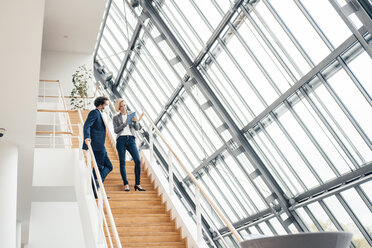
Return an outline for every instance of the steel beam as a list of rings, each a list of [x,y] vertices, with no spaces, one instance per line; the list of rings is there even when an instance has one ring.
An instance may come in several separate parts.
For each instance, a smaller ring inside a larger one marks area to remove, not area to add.
[[[237,229],[241,228],[248,225],[249,224],[258,220],[260,221],[264,221],[263,218],[269,215],[272,215],[272,210],[270,209],[265,209],[250,216],[237,222],[233,223],[233,226]],[[218,230],[221,234],[224,234],[229,232],[229,228],[225,227]]]
[[[107,4],[106,10],[102,21],[101,26],[98,37],[96,46],[93,57],[93,62],[94,60],[95,62],[98,51],[103,34],[106,24],[106,23],[112,2],[112,0],[109,0]]]
[[[196,67],[198,66],[213,45],[218,39],[220,35],[225,28],[227,26],[231,19],[237,11],[240,6],[244,1],[245,0],[238,0],[231,4],[231,6],[229,10],[212,34],[211,36],[206,43],[206,44],[203,50],[197,57],[194,62],[193,66]]]
[[[318,74],[324,68],[335,60],[347,49],[353,45],[357,41],[356,36],[352,35],[344,42],[333,51],[324,59],[311,70],[304,76],[295,84],[285,92],[276,100],[257,116],[242,129],[242,132],[245,133],[246,132],[258,124],[262,119],[268,115],[289,97],[302,87],[302,86],[308,82]],[[362,27],[358,32],[364,33],[366,30]]]
[[[113,87],[117,88],[118,87],[123,74],[129,61],[133,50],[140,33],[142,29],[142,25],[140,21],[137,22],[137,23],[131,39],[128,45],[123,61],[116,77]]]
[[[305,192],[295,197],[293,200],[294,203],[292,208],[298,208],[297,204],[301,203],[301,205],[305,204],[309,204],[307,200],[316,197],[316,200],[319,200],[329,196],[331,194],[335,194],[337,189],[345,190],[345,185],[347,188],[347,184],[363,178],[364,183],[367,179],[370,180],[371,178],[365,177],[372,173],[372,162],[371,162],[353,171],[341,176],[334,179],[319,186]],[[355,186],[355,183],[352,185]],[[343,188],[339,187],[343,186]]]
[[[147,12],[150,18],[159,31],[164,34],[167,42],[175,54],[182,60],[182,64],[189,75],[198,82],[198,86],[206,97],[206,98],[210,100],[220,117],[228,126],[231,134],[235,142],[236,142],[242,146],[247,157],[254,166],[260,170],[262,174],[262,178],[268,186],[275,194],[282,209],[286,212],[289,217],[293,216],[291,212],[288,210],[289,204],[287,200],[284,196],[284,193],[276,181],[252,147],[243,135],[230,115],[201,74],[174,35],[149,0],[143,0],[141,3],[142,8]],[[298,223],[297,224],[294,217],[294,223],[299,230],[302,231],[302,229]]]

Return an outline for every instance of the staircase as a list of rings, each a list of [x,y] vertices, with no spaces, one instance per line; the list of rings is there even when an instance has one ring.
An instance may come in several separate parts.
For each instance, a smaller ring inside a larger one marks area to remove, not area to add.
[[[104,183],[105,190],[110,198],[109,201],[123,248],[147,247],[158,248],[187,248],[186,239],[182,239],[181,234],[181,230],[176,228],[175,220],[172,220],[170,213],[162,202],[150,178],[147,174],[143,163],[141,166],[141,186],[147,190],[144,192],[134,191],[134,182],[135,178],[134,171],[134,161],[126,161],[127,176],[130,187],[130,192],[125,192],[119,169],[119,159],[116,153],[116,148],[111,144],[109,135],[107,135],[105,144],[108,155],[113,165],[113,170],[107,177]],[[78,112],[69,112],[72,125],[80,123]],[[73,125],[73,136],[77,136],[78,128]],[[78,141],[73,138],[73,147],[78,148]],[[85,121],[89,111],[83,111],[82,114]]]

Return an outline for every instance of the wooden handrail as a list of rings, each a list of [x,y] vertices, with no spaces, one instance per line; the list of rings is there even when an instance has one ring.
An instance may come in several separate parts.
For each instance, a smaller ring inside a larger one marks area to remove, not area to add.
[[[39,80],[39,82],[47,82],[56,83],[60,81],[58,80]]]
[[[242,239],[236,230],[227,218],[216,205],[208,195],[199,183],[194,176],[182,162],[170,146],[162,134],[156,126],[148,115],[144,112],[143,112],[140,117],[138,121],[140,121],[144,115],[146,118],[150,123],[150,124],[162,140],[169,150],[173,155],[186,173],[208,202],[219,216],[240,244],[243,240]]]
[[[52,112],[50,113],[54,112],[61,113],[67,112],[71,112],[71,110],[61,110],[47,109],[38,109],[37,112]]]
[[[122,248],[121,243],[117,230],[114,218],[113,217],[109,202],[107,199],[107,195],[101,178],[100,176],[97,176],[98,183],[100,188],[101,188],[103,195],[103,201],[106,208],[106,212],[109,218],[111,229],[112,230],[116,245],[118,248]],[[91,146],[91,142],[86,142],[91,158],[93,162],[93,165],[96,175],[100,175],[100,172],[99,172],[97,163]],[[82,126],[84,123],[83,118],[80,110],[77,110],[79,115],[80,123]],[[81,141],[84,143],[85,141],[86,140]],[[106,130],[108,129],[107,127]]]
[[[66,134],[70,135],[74,134],[72,132],[58,131],[55,132],[51,131],[36,131],[36,134]]]
[[[93,96],[91,97],[78,97],[64,96],[64,98],[70,98],[85,99],[91,99],[95,98]],[[58,98],[61,96],[51,96],[53,95],[49,96],[41,96],[39,95],[38,97],[53,98]]]

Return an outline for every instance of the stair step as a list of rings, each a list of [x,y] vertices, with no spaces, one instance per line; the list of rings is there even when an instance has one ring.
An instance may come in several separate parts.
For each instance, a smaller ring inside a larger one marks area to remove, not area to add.
[[[113,202],[122,201],[135,201],[139,202],[146,201],[153,201],[158,199],[154,197],[153,198],[145,197],[143,197],[139,196],[135,198],[133,196],[133,198],[117,197],[111,197],[111,195],[109,200]]]
[[[129,244],[125,243],[123,244],[125,248],[149,248],[147,247],[156,248],[181,248],[181,247],[185,248],[185,244],[186,245],[184,241],[180,241],[178,242],[162,242],[144,243],[137,243],[135,244],[131,243]]]
[[[111,171],[107,177],[108,180],[110,178],[121,179],[120,167],[116,168],[114,167],[112,171]],[[134,168],[129,167],[126,167],[126,173],[127,177],[132,176],[130,177],[135,177],[135,175]],[[141,169],[141,177],[147,177],[146,171],[143,169]]]
[[[119,237],[144,237],[149,236],[147,237],[154,236],[174,236],[178,236],[179,239],[176,239],[180,241],[180,233],[177,231],[163,231],[155,230],[157,231],[152,230],[145,232],[136,231],[132,231],[131,229],[127,229],[130,230],[126,232],[122,234],[119,234]],[[111,237],[113,237],[112,233],[110,231]],[[107,238],[107,232],[105,235],[106,235]]]
[[[178,232],[174,231],[166,232],[168,231],[161,231],[155,230],[157,231],[152,230],[152,231],[145,232],[141,232],[135,231],[137,232],[129,231],[122,234],[124,235],[118,235],[121,237],[138,237],[155,236],[176,236],[180,237],[180,235]]]
[[[111,198],[116,197],[123,197],[123,201],[124,199],[137,198],[138,196],[150,198],[154,198],[158,199],[158,195],[157,193],[152,191],[153,192],[144,191],[146,192],[140,192],[132,190],[132,187],[130,191],[117,191],[119,192],[114,191],[110,192],[110,195],[109,195]]]
[[[151,231],[157,230],[158,232],[157,228],[167,228],[172,227],[174,232],[176,230],[174,221],[168,221],[170,222],[154,223],[129,223],[125,226],[120,226],[120,229],[125,230],[129,229],[129,231],[130,232],[131,232],[130,230],[133,229],[149,228],[153,228]],[[110,225],[109,226],[111,229]]]
[[[130,194],[132,192],[137,194],[148,193],[157,193],[157,191],[155,189],[151,188],[146,188],[146,191],[143,192],[135,191],[132,189],[128,192],[123,190],[124,188],[120,189],[122,190],[112,189],[106,189],[105,187],[107,195],[109,196],[113,193],[125,192],[123,193],[128,194]],[[136,197],[133,198],[137,199]]]
[[[144,201],[139,202],[135,200],[115,201],[112,201],[110,198],[110,204],[111,208],[128,208],[147,209],[157,209],[162,208],[165,206],[161,203],[160,199],[158,200],[154,200],[148,201],[150,200]]]
[[[127,224],[132,224],[141,223],[139,224],[146,223],[165,223],[171,220],[169,216],[157,217],[148,217],[144,216],[130,217],[125,217],[125,215],[120,215],[116,214],[115,213],[114,218],[116,224],[122,224],[120,223]]]
[[[139,226],[121,226],[117,227],[118,233],[123,233],[125,234],[131,232],[137,233],[150,232],[155,230],[159,232],[171,232],[175,230],[175,227],[172,225],[161,225],[157,224],[159,225],[151,225],[143,226],[145,225]],[[145,224],[153,224],[151,223],[142,223]]]
[[[162,243],[176,242],[180,242],[181,238],[179,234],[177,233],[172,233],[166,236],[164,235],[156,235],[152,236],[148,235],[144,236],[128,236],[130,235],[119,236],[120,240],[124,245],[124,247],[128,247],[129,246],[133,243],[143,242],[150,243]]]
[[[117,185],[105,184],[104,186],[106,191],[108,192],[111,191],[117,191],[121,192],[121,191],[125,192],[124,190],[124,186],[123,184],[119,185]],[[155,187],[154,189],[153,185],[147,184],[141,184],[141,186],[147,190],[143,192],[145,192],[149,191],[153,192],[155,191]],[[131,187],[130,191],[135,191],[133,187]],[[137,193],[142,193],[141,191],[137,191]]]
[[[106,184],[104,185],[123,185],[123,181],[121,177],[121,175],[119,179],[119,177],[115,178],[111,177],[107,177],[104,183]],[[141,175],[141,185],[143,184],[152,185],[152,183],[150,179],[146,177],[142,177]],[[127,175],[127,180],[129,181],[129,185],[131,189],[133,189],[135,181],[135,177],[128,177]]]
[[[114,214],[115,217],[122,218],[129,218],[146,217],[165,217],[169,218],[171,217],[169,213],[167,212],[163,212],[165,213],[157,213],[159,214],[151,213],[144,214],[142,213],[118,213]]]
[[[134,208],[112,208],[111,212],[112,210],[113,215],[122,213],[129,214],[133,213],[134,214],[150,214],[161,213],[165,213],[165,207],[161,208],[161,207],[159,208],[150,208],[152,209],[146,208],[142,209]]]
[[[122,195],[118,196],[112,194],[108,194],[108,195],[112,201],[121,201],[132,200],[141,201],[152,200],[156,200],[159,198],[156,196],[149,196],[143,195],[145,196],[139,195],[131,195],[129,194],[121,196]]]
[[[110,183],[106,183],[105,181],[104,185],[106,189],[110,189],[113,190],[113,189],[117,190],[122,191],[124,190],[124,186],[122,182],[114,183],[116,184]],[[141,186],[146,189],[150,189],[148,188],[154,189],[153,185],[152,183],[148,183],[141,181]],[[134,179],[128,179],[129,183],[131,183],[130,190],[133,190],[134,192],[134,186],[133,188],[134,183]]]

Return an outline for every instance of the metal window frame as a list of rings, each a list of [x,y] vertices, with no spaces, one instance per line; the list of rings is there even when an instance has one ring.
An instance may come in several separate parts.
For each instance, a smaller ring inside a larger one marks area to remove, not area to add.
[[[342,54],[358,40],[364,47],[365,38],[361,35],[371,28],[370,23],[359,30],[352,30],[354,34],[329,54],[325,59],[315,66],[305,75],[300,80],[296,80],[290,70],[281,59],[279,55],[274,53],[269,41],[264,38],[261,32],[261,37],[287,73],[296,83],[285,92],[273,103],[265,108],[265,110],[251,121],[240,131],[229,114],[208,85],[201,74],[197,67],[208,53],[213,59],[215,55],[210,50],[217,42],[225,51],[229,51],[225,43],[220,37],[224,29],[228,26],[232,29],[237,38],[239,33],[230,22],[231,19],[238,10],[242,9],[249,21],[248,12],[245,7],[241,4],[245,1],[236,1],[232,4],[231,11],[226,14],[216,30],[213,30],[211,37],[204,48],[194,61],[191,60],[177,40],[162,19],[154,9],[149,0],[144,0],[141,4],[144,10],[150,15],[144,18],[150,18],[161,33],[165,34],[165,40],[171,49],[179,59],[176,64],[180,63],[186,70],[188,75],[182,78],[165,55],[164,58],[180,80],[180,85],[176,87],[165,107],[158,116],[156,123],[160,123],[163,118],[168,112],[171,106],[176,106],[176,100],[184,88],[189,96],[191,96],[197,107],[201,109],[204,116],[210,123],[211,121],[205,111],[208,107],[212,107],[218,117],[223,120],[229,131],[232,136],[232,140],[238,144],[239,149],[243,148],[243,152],[254,166],[261,173],[259,176],[269,188],[277,193],[273,199],[278,198],[281,208],[277,213],[277,209],[269,208],[268,211],[274,215],[287,231],[289,231],[287,224],[293,221],[298,230],[302,230],[306,231],[304,224],[294,211],[300,206],[305,207],[312,202],[317,201],[322,202],[322,199],[328,195],[326,194],[319,199],[319,194],[323,194],[323,190],[332,187],[336,187],[338,182],[347,182],[349,177],[355,176],[355,171],[342,175],[336,174],[336,179],[321,185],[314,189],[308,190],[302,194],[298,195],[292,199],[284,199],[284,193],[279,185],[275,183],[274,179],[264,164],[242,133],[246,133],[258,125],[262,131],[264,127],[261,122],[269,114],[273,119],[277,116],[272,113],[280,104],[284,103],[292,113],[296,114],[287,100],[293,93],[300,92],[304,98],[310,105],[342,150],[357,169],[357,176],[362,177],[362,172],[369,168],[369,164],[359,167],[353,155],[348,152],[348,149],[324,117],[316,105],[308,95],[311,90],[307,85],[314,76],[318,78],[339,105],[344,114],[348,117],[362,137],[366,137],[362,130],[342,102],[337,96],[324,77],[320,72],[327,65],[336,60],[344,70],[372,107],[372,99],[363,91],[363,87],[342,58]],[[312,64],[311,60],[301,46],[291,34],[275,11],[267,0],[262,0],[266,5],[293,42],[308,63]],[[300,0],[295,0],[295,2],[307,19],[329,48],[333,48],[331,44],[327,42],[327,38],[317,26],[315,22],[302,6]],[[368,207],[371,211],[371,202],[360,187],[361,182],[362,183],[371,179],[367,175],[367,179],[357,179],[358,184],[349,184],[341,189],[344,190],[348,187],[354,187]],[[191,91],[191,87],[198,87],[210,104],[206,109],[200,106]],[[235,151],[227,144],[231,141],[224,141],[218,131],[218,129],[211,125],[222,140],[223,145],[215,151],[226,150],[243,170],[243,167],[235,156]],[[211,156],[207,158],[207,162],[203,162],[192,172],[196,174],[200,172],[208,166],[217,156],[216,151]],[[294,117],[310,139],[311,135],[299,116]],[[95,61],[104,29],[104,24],[98,39],[94,57]],[[248,180],[256,190],[258,195],[262,194],[253,179],[247,174]],[[346,209],[353,220],[357,221],[357,218],[345,204],[344,208]],[[278,214],[284,212],[289,216],[289,220],[282,220]],[[363,232],[364,226],[360,223],[356,222],[359,229]],[[148,34],[160,51],[162,51],[156,42],[151,36],[151,33]],[[367,145],[371,148],[371,140],[365,139]],[[314,138],[313,143],[321,150],[320,146]],[[110,57],[108,57],[108,61],[116,68]],[[309,200],[308,195],[315,196],[314,200]],[[116,78],[118,84],[121,80],[121,76]],[[146,63],[142,60],[143,66],[148,69]],[[241,42],[244,48],[245,41],[242,38]],[[133,61],[130,65],[137,69]],[[270,223],[269,229],[275,230]],[[371,241],[366,235],[367,240],[371,245]],[[104,55],[108,54],[102,47]],[[120,92],[124,94],[124,90],[120,88]],[[239,66],[238,62],[234,61],[235,65]],[[164,77],[165,81],[169,82],[168,78]],[[368,49],[366,49],[369,55],[372,56]],[[233,198],[238,198],[233,193]],[[137,55],[141,60],[141,54]],[[162,90],[161,86],[158,84],[159,89]],[[338,194],[341,190],[332,194]],[[251,221],[246,219],[244,223]],[[105,20],[107,20],[107,9]],[[346,133],[344,138],[348,139]],[[138,98],[136,101],[141,104]],[[150,75],[154,80],[154,75]],[[332,168],[337,172],[337,168]],[[224,235],[229,235],[227,231]],[[176,110],[177,114],[182,115]],[[191,85],[188,83],[194,81]],[[267,204],[267,198],[264,202]],[[338,11],[339,15],[343,14]],[[202,12],[198,13],[202,16]],[[185,109],[189,110],[185,105]],[[341,132],[343,128],[339,128]],[[230,175],[235,176],[231,172]],[[323,155],[327,156],[326,152]],[[258,230],[261,230],[258,225]],[[232,59],[234,58],[230,53]],[[312,219],[311,215],[308,216]]]

